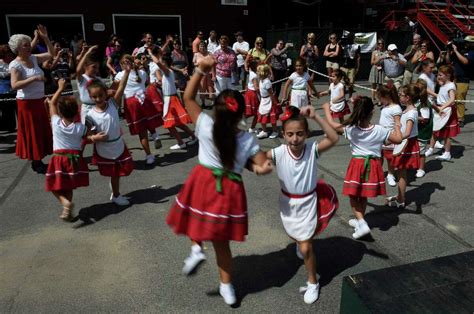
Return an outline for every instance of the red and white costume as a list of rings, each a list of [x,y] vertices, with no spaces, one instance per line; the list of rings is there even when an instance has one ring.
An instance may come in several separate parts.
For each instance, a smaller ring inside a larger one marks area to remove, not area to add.
[[[72,190],[78,187],[89,185],[89,173],[87,165],[83,159],[81,153],[81,144],[82,140],[86,135],[87,129],[84,124],[77,122],[66,125],[62,119],[57,115],[51,116],[51,123],[53,135],[53,155],[48,165],[46,176],[46,191]]]
[[[365,129],[358,126],[347,126],[344,130],[344,136],[349,140],[352,153],[352,158],[349,164],[344,181],[343,188],[343,194],[348,196],[369,197],[375,197],[378,195],[385,195],[386,191],[385,180],[381,160],[381,155],[382,145],[388,140],[391,130],[378,125],[374,125]]]
[[[259,81],[257,75],[254,71],[250,70],[249,73],[248,81],[247,85],[247,89],[244,94],[245,104],[246,104],[245,115],[247,117],[253,116],[257,116],[260,102],[258,94],[257,89],[253,82],[255,80]]]
[[[281,188],[280,198],[279,196],[280,214],[283,225],[288,235],[295,240],[300,241],[311,239],[314,235],[323,231],[338,208],[338,201],[336,193],[334,189],[323,181],[317,179],[317,163],[318,155],[317,142],[306,143],[300,156],[294,156],[288,146],[284,144],[276,148],[272,149],[272,160],[276,167]]]
[[[279,116],[278,107],[277,103],[276,98],[271,96],[269,92],[272,88],[271,80],[267,78],[259,83],[260,101],[258,109],[258,122],[265,124],[267,123],[276,124]]]
[[[103,132],[108,135],[108,139],[106,141],[96,142],[94,145],[94,150],[93,159],[97,165],[101,175],[110,177],[123,176],[127,176],[133,171],[134,165],[133,160],[125,144],[120,126],[118,111],[114,100],[110,98],[104,111],[99,111],[98,107],[93,107],[88,113],[86,119],[95,127],[97,132]]]
[[[305,106],[310,104],[309,103],[307,89],[308,82],[310,79],[309,73],[305,72],[300,76],[297,72],[293,72],[290,76],[289,79],[292,83],[290,98],[290,106],[296,107],[300,109]]]
[[[334,102],[334,100],[340,98],[340,96],[341,92],[344,96],[344,85],[340,82],[337,84],[331,83],[329,88],[330,92],[330,110],[332,118],[344,118],[344,116],[351,113],[351,112],[346,100],[344,98],[338,102]]]
[[[149,131],[154,133],[156,128],[162,124],[162,120],[160,115],[153,104],[150,98],[146,94],[145,84],[148,76],[146,72],[142,70],[138,70],[138,76],[136,71],[131,71],[128,78],[124,92],[125,100],[124,115],[131,135],[136,135],[143,132]],[[124,71],[121,71],[115,76],[114,81],[119,82],[123,79]],[[138,82],[138,78],[140,78],[140,82]]]
[[[163,114],[163,98],[161,88],[161,80],[158,79],[156,72],[160,70],[157,64],[153,62],[149,62],[150,78],[150,83],[146,90],[146,95],[151,101],[160,115],[162,120]]]
[[[175,77],[173,71],[169,70],[167,74],[160,70],[162,75],[162,87],[164,104],[163,109],[163,114],[164,128],[170,128],[191,123],[192,122],[189,116],[177,95],[177,91],[175,83]]]
[[[451,114],[446,124],[441,130],[433,132],[433,135],[438,138],[455,137],[461,132],[458,120],[457,113],[456,105],[454,103],[450,106],[451,108]],[[449,91],[452,90],[456,91],[456,85],[452,82],[448,82],[440,87],[436,101],[436,105],[441,106],[449,101]]]
[[[392,163],[393,167],[400,169],[419,169],[420,163],[420,151],[419,144],[417,139],[418,133],[418,112],[416,108],[403,112],[400,120],[401,122],[401,130],[402,134],[405,134],[406,129],[408,121],[412,121],[413,125],[406,145],[403,151],[397,156],[393,156]]]
[[[402,110],[399,104],[395,104],[389,104],[391,105],[384,106],[381,110],[379,124],[380,125],[390,130],[393,130],[395,125],[395,119],[394,121],[395,116],[402,116]],[[393,157],[393,151],[394,147],[393,143],[388,145],[382,145],[382,156],[390,162]]]
[[[258,153],[260,149],[256,140],[251,134],[241,131],[236,135],[237,145],[234,167],[231,171],[223,169],[218,151],[213,142],[213,119],[205,113],[201,113],[196,123],[195,134],[199,141],[199,160],[200,164],[193,168],[183,187],[176,197],[176,202],[171,208],[167,218],[168,225],[178,234],[184,234],[195,241],[216,240],[229,240],[244,241],[248,231],[247,204],[245,190],[241,177],[241,173],[249,158]]]

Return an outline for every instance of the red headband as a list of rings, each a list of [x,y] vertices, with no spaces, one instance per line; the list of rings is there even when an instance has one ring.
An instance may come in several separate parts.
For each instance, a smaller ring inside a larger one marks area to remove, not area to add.
[[[232,97],[227,97],[223,100],[225,100],[225,102],[227,109],[233,112],[237,112],[239,105],[237,101]]]

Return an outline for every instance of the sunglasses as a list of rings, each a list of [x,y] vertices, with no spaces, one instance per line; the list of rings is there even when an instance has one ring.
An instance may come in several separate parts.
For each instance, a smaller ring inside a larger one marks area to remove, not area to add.
[[[377,45],[383,45],[383,43],[377,43]]]
[[[425,47],[426,49],[427,45],[421,45],[421,47]]]
[[[332,39],[336,39],[336,37],[330,37],[329,39],[334,40]]]
[[[256,44],[260,45],[264,43],[262,42],[257,42]]]

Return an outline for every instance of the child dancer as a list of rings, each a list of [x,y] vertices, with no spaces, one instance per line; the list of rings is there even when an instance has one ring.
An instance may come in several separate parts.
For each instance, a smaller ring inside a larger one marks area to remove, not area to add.
[[[342,81],[347,85],[351,84],[346,75],[342,70],[338,69],[334,69],[331,73],[330,78],[330,85],[328,90],[318,93],[318,97],[330,94],[330,100],[329,105],[331,113],[333,119],[338,118],[341,124],[343,122],[344,116],[351,113],[349,107],[345,98],[345,87]]]
[[[186,110],[183,107],[179,98],[178,98],[174,74],[172,70],[170,70],[171,58],[160,55],[162,54],[155,55],[151,49],[148,49],[153,61],[158,65],[162,76],[162,85],[164,104],[163,112],[164,128],[168,129],[171,135],[176,139],[178,143],[170,147],[171,150],[184,149],[187,145],[191,145],[197,142],[197,139],[192,131],[185,125],[192,122]],[[176,129],[176,127],[184,131],[188,134],[189,140],[185,143]]]
[[[257,121],[262,125],[262,129],[257,135],[257,139],[262,139],[268,137],[272,139],[278,137],[277,122],[279,113],[278,112],[278,106],[276,97],[274,96],[271,82],[269,78],[270,74],[270,67],[266,64],[257,66],[257,74],[260,81],[259,85],[260,99],[260,103],[258,109],[258,117]],[[266,125],[270,122],[272,126],[272,132],[269,136],[266,130]]]
[[[338,133],[343,134],[349,140],[352,153],[352,158],[349,164],[343,186],[343,194],[349,196],[352,210],[356,218],[349,220],[349,225],[354,228],[353,238],[358,239],[370,233],[370,229],[364,218],[367,204],[367,198],[386,194],[386,190],[384,176],[382,168],[381,156],[382,144],[389,142],[397,144],[402,141],[399,123],[395,123],[393,131],[382,126],[372,124],[371,121],[374,111],[374,105],[372,101],[369,97],[358,97],[353,100],[353,111],[350,117],[342,125],[336,122],[331,118],[330,109],[328,104],[323,105],[328,122]]]
[[[181,190],[176,197],[176,202],[171,209],[166,221],[176,233],[187,235],[193,242],[190,255],[185,261],[183,271],[186,275],[193,271],[198,264],[205,259],[201,246],[201,241],[212,241],[215,250],[220,279],[220,293],[226,304],[233,305],[236,301],[234,289],[232,285],[232,257],[229,244],[229,240],[244,241],[248,226],[247,217],[247,203],[241,173],[249,158],[257,165],[253,170],[258,174],[264,174],[271,171],[271,163],[260,150],[259,145],[251,134],[239,130],[238,125],[242,118],[245,108],[245,103],[243,97],[238,91],[230,90],[224,90],[219,94],[214,103],[215,120],[204,113],[195,100],[201,78],[209,73],[216,62],[210,55],[201,60],[186,88],[184,95],[184,102],[192,120],[196,125],[196,134],[199,140],[199,160],[200,164],[195,167]]]
[[[402,110],[399,104],[398,92],[393,84],[388,84],[386,85],[381,85],[377,91],[378,97],[382,106],[379,122],[380,125],[390,130],[393,129],[395,124],[400,124],[400,119],[402,112]],[[382,147],[382,155],[387,162],[387,167],[388,171],[386,179],[387,179],[387,183],[391,186],[397,186],[394,175],[394,170],[392,163],[394,145],[390,143]]]
[[[436,139],[440,138],[444,139],[444,153],[440,156],[435,157],[437,160],[448,161],[451,159],[450,148],[451,150],[451,138],[457,136],[460,132],[460,128],[457,116],[457,112],[455,104],[455,98],[456,86],[453,82],[453,68],[450,66],[441,66],[438,71],[437,81],[441,87],[438,92],[436,100],[436,105],[432,108],[442,116],[445,114],[442,111],[446,108],[451,107],[451,114],[445,126],[441,130],[433,132],[433,137],[431,140],[430,147],[426,150],[425,156],[428,157],[433,154],[433,147]]]
[[[256,73],[258,64],[258,60],[251,60],[249,67],[249,76],[247,85],[247,89],[244,95],[246,106],[245,117],[249,117],[253,116],[253,120],[249,129],[249,133],[257,133],[256,127],[258,114],[258,110],[260,102],[258,95],[259,93],[259,89],[258,76]]]
[[[89,135],[88,138],[94,145],[94,151],[93,158],[99,169],[100,174],[104,176],[111,177],[111,186],[112,192],[110,200],[118,205],[124,206],[129,205],[129,201],[120,194],[119,187],[120,176],[128,176],[133,170],[134,166],[132,158],[128,150],[122,137],[118,112],[118,107],[121,101],[127,80],[132,66],[129,62],[124,62],[124,74],[113,97],[107,99],[107,91],[106,87],[101,80],[95,79],[90,82],[87,88],[91,98],[95,102],[95,106],[88,112],[86,119],[93,127],[97,133]]]
[[[416,103],[416,107],[418,112],[418,141],[420,149],[420,166],[416,173],[416,177],[419,178],[424,177],[425,173],[425,162],[426,158],[425,156],[426,148],[432,136],[433,130],[433,120],[432,103],[430,102],[427,90],[427,84],[425,80],[421,79],[421,74],[419,78],[415,83],[420,89],[420,100]]]
[[[286,81],[283,92],[283,98],[282,103],[286,101],[288,96],[288,90],[291,83],[292,87],[291,88],[290,105],[299,108],[309,105],[308,88],[311,89],[314,95],[317,95],[317,92],[313,85],[313,82],[306,70],[306,62],[302,57],[298,57],[295,62],[295,72],[292,73],[287,81]]]
[[[414,104],[419,100],[420,94],[420,90],[414,83],[400,88],[399,94],[401,104],[406,107],[401,116],[401,131],[403,139],[408,139],[407,143],[403,151],[398,155],[393,157],[392,162],[392,166],[397,169],[398,176],[399,180],[398,185],[398,196],[391,196],[387,198],[387,205],[399,208],[405,208],[405,196],[407,181],[407,169],[419,169],[420,165],[419,151],[420,150],[417,138],[418,134],[418,112]]]
[[[125,96],[125,106],[124,115],[131,135],[139,135],[140,142],[146,154],[146,164],[151,165],[155,163],[155,156],[151,153],[147,134],[149,130],[153,139],[156,139],[156,128],[160,126],[161,122],[161,119],[158,112],[148,97],[146,97],[146,90],[145,85],[148,75],[144,70],[138,70],[135,64],[134,69],[129,75],[124,92]],[[133,64],[133,57],[127,54],[122,57],[120,63],[123,68],[126,63]],[[121,71],[115,75],[115,82],[120,82],[125,74],[125,71]]]
[[[160,126],[163,125],[163,108],[164,104],[162,94],[162,76],[158,66],[155,62],[151,61],[148,63],[149,69],[149,74],[150,78],[149,80],[149,84],[146,90],[146,96],[150,99],[153,104],[159,115]],[[158,149],[162,147],[162,143],[160,138],[158,132],[155,132],[152,138],[154,142],[155,149]],[[161,49],[157,46],[152,48],[153,54],[158,54]]]
[[[321,154],[336,144],[338,140],[338,136],[334,129],[316,113],[312,105],[301,108],[301,113],[316,121],[321,127],[326,136],[319,143],[315,141],[307,143],[306,140],[309,135],[308,123],[305,117],[299,114],[299,110],[295,107],[290,108],[283,117],[283,135],[287,143],[282,145],[267,152],[267,157],[272,159],[277,171],[282,193],[279,198],[280,214],[284,227],[288,235],[297,242],[297,256],[304,260],[308,275],[307,286],[299,289],[304,293],[304,303],[311,304],[319,298],[319,284],[317,280],[315,258],[312,243],[313,237],[324,229],[338,206],[336,193],[334,189],[322,181],[317,181],[317,160]]]
[[[66,82],[63,78],[58,81],[58,89],[49,103],[53,136],[53,155],[49,163],[46,175],[46,191],[51,191],[61,204],[63,208],[60,218],[67,221],[72,217],[74,204],[72,201],[73,197],[73,190],[78,187],[89,185],[89,177],[87,165],[81,155],[81,143],[83,138],[86,137],[87,129],[84,124],[74,121],[78,111],[78,107],[77,103],[73,97],[61,98],[61,94],[65,88]]]
[[[78,82],[78,88],[80,100],[82,104],[80,116],[81,116],[81,123],[85,124],[85,119],[89,111],[94,107],[95,103],[91,98],[87,89],[87,86],[89,82],[96,78],[99,72],[100,65],[98,61],[93,57],[94,52],[98,50],[98,46],[96,45],[89,48],[88,49],[80,60],[77,66],[76,71],[76,75]]]

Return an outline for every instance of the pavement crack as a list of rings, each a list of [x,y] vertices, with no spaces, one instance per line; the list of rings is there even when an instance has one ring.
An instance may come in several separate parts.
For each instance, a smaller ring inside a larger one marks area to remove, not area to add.
[[[23,166],[16,177],[3,194],[0,198],[0,205],[1,207],[12,192],[14,190],[25,174],[28,168],[29,164],[29,162],[25,162]]]

